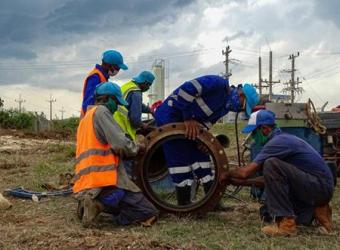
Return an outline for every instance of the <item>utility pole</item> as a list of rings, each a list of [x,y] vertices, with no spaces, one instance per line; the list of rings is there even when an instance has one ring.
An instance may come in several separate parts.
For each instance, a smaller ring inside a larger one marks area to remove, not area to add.
[[[272,91],[273,84],[278,83],[280,83],[280,80],[276,81],[273,80],[272,73],[272,63],[273,65],[272,61],[274,60],[272,60],[273,54],[271,50],[269,53],[269,80],[267,81],[268,80],[262,81],[268,84],[267,85],[266,87],[270,88],[269,89],[269,101],[272,101],[273,95],[273,89]]]
[[[258,58],[259,68],[259,82],[258,80],[259,93],[260,99],[262,96],[262,61],[261,57]]]
[[[52,121],[52,106],[53,102],[56,102],[56,99],[52,99],[52,95],[50,95],[50,100],[48,100],[46,101],[50,103],[50,121]]]
[[[61,113],[61,120],[63,120],[64,115],[65,111],[63,106],[61,110],[59,110]]]
[[[226,79],[230,79],[229,78],[232,74],[229,70],[229,61],[230,63],[229,54],[233,51],[229,49],[231,48],[230,47],[229,44],[226,48],[226,50],[222,50],[222,55],[225,55],[225,62],[224,60],[225,68],[225,75],[224,75]]]
[[[284,72],[291,73],[291,78],[288,83],[284,83],[288,86],[282,90],[285,92],[290,92],[291,98],[291,103],[294,103],[295,99],[295,93],[302,93],[303,90],[304,89],[298,86],[301,82],[298,77],[296,81],[295,78],[295,70],[296,72],[295,65],[295,57],[296,59],[299,55],[299,53],[298,51],[296,55],[292,54],[290,55],[288,59],[291,60],[291,69],[289,70],[287,70]]]
[[[21,96],[21,94],[19,94],[19,99],[17,100],[18,99],[14,99],[16,100],[14,101],[19,103],[19,111],[21,114],[22,108],[22,103],[26,102],[26,100],[23,100]]]

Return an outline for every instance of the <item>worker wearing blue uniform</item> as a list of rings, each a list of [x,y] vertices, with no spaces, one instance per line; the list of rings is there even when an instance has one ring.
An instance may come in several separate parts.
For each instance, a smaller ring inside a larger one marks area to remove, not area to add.
[[[164,153],[171,176],[176,188],[177,199],[178,205],[185,205],[190,204],[191,187],[193,183],[193,174],[203,183],[204,191],[208,192],[213,183],[214,177],[211,167],[210,156],[199,149],[195,140],[199,130],[203,126],[208,129],[221,118],[230,111],[238,112],[245,109],[249,115],[253,107],[258,103],[259,99],[255,90],[251,85],[247,84],[234,89],[230,88],[228,80],[216,75],[206,75],[184,83],[175,90],[157,109],[155,113],[155,119],[158,127],[169,123],[178,122],[184,122],[186,129],[186,133],[188,140],[172,140],[163,144]]]
[[[257,170],[263,169],[263,176],[256,178],[259,185],[263,184],[266,192],[266,198],[265,203],[268,208],[271,217],[276,219],[277,224],[266,226],[262,228],[262,232],[271,236],[292,235],[297,233],[296,224],[310,224],[314,217],[322,226],[328,232],[332,230],[331,215],[330,208],[328,204],[332,197],[334,186],[332,173],[320,155],[313,147],[303,140],[293,135],[282,132],[275,124],[275,113],[265,110],[260,110],[251,115],[248,125],[243,129],[242,133],[252,133],[252,136],[256,143],[263,145],[262,149],[251,163],[245,167],[231,171],[226,174],[232,183],[239,185],[243,182],[239,180],[250,178]]]
[[[127,70],[128,68],[126,64],[124,64],[123,59],[121,53],[115,50],[108,50],[103,53],[102,58],[102,64],[96,64],[94,69],[89,73],[84,82],[83,91],[83,97],[81,113],[81,118],[85,115],[88,105],[93,105],[95,101],[94,98],[94,94],[96,86],[101,83],[107,82],[109,78],[115,76],[121,70],[119,69]]]

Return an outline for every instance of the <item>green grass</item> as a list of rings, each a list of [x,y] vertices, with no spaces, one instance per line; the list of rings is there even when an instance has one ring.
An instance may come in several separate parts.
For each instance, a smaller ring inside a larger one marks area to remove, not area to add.
[[[225,197],[222,201],[233,209],[229,212],[221,213],[210,213],[201,219],[186,217],[179,218],[171,215],[161,217],[156,225],[150,228],[144,228],[136,226],[124,227],[116,227],[109,218],[104,215],[99,217],[96,228],[84,229],[76,216],[76,201],[70,197],[62,198],[44,198],[38,203],[27,200],[10,198],[14,208],[0,212],[0,249],[139,249],[258,249],[340,249],[340,187],[336,188],[332,202],[333,212],[333,218],[336,229],[335,235],[329,236],[321,236],[315,228],[305,227],[299,228],[299,236],[287,238],[283,237],[277,238],[266,237],[260,232],[261,224],[258,211],[259,204],[250,198],[249,189],[245,188],[236,196],[244,202]],[[40,185],[46,182],[58,183],[59,173],[74,172],[74,158],[70,156],[74,153],[74,146],[61,141],[59,144],[51,144],[43,148],[32,148],[24,154],[13,152],[0,152],[0,163],[7,160],[8,165],[0,164],[0,173],[1,178],[0,187],[1,191],[8,187],[19,186],[34,190],[41,190]],[[227,153],[232,154],[228,148]],[[232,127],[226,130],[232,131]]]

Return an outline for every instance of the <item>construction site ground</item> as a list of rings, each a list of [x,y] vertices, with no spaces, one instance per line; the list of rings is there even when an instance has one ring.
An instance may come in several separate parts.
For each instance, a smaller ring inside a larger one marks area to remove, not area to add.
[[[275,238],[265,237],[260,231],[262,224],[259,218],[258,209],[260,205],[250,197],[248,188],[244,188],[237,196],[241,201],[229,198],[224,198],[224,204],[230,206],[231,211],[221,213],[213,212],[200,219],[194,219],[189,217],[181,218],[170,215],[161,217],[156,225],[150,228],[145,228],[137,226],[119,227],[110,222],[110,218],[104,215],[99,217],[95,228],[84,229],[76,216],[76,201],[71,197],[44,198],[38,202],[13,198],[9,198],[13,206],[10,210],[0,211],[0,249],[340,249],[340,189],[337,188],[332,202],[335,231],[333,235],[321,235],[314,227],[300,227],[298,236],[287,238],[283,237]],[[58,183],[59,175],[68,172],[73,172],[74,162],[74,140],[47,139],[52,136],[37,137],[14,131],[0,131],[0,191],[10,187],[23,187],[27,189],[42,191],[41,184],[46,183]]]

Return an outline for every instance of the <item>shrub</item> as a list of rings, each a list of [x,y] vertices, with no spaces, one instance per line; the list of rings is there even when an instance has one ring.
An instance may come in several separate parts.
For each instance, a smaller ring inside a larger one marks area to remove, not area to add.
[[[28,129],[32,128],[33,122],[35,118],[34,114],[30,112],[22,112],[22,113],[12,109],[10,110],[0,110],[0,127],[4,128],[15,129]]]
[[[59,133],[65,135],[75,135],[79,122],[79,118],[77,117],[72,117],[67,119],[61,120],[54,120],[53,123],[53,130],[57,133]]]

